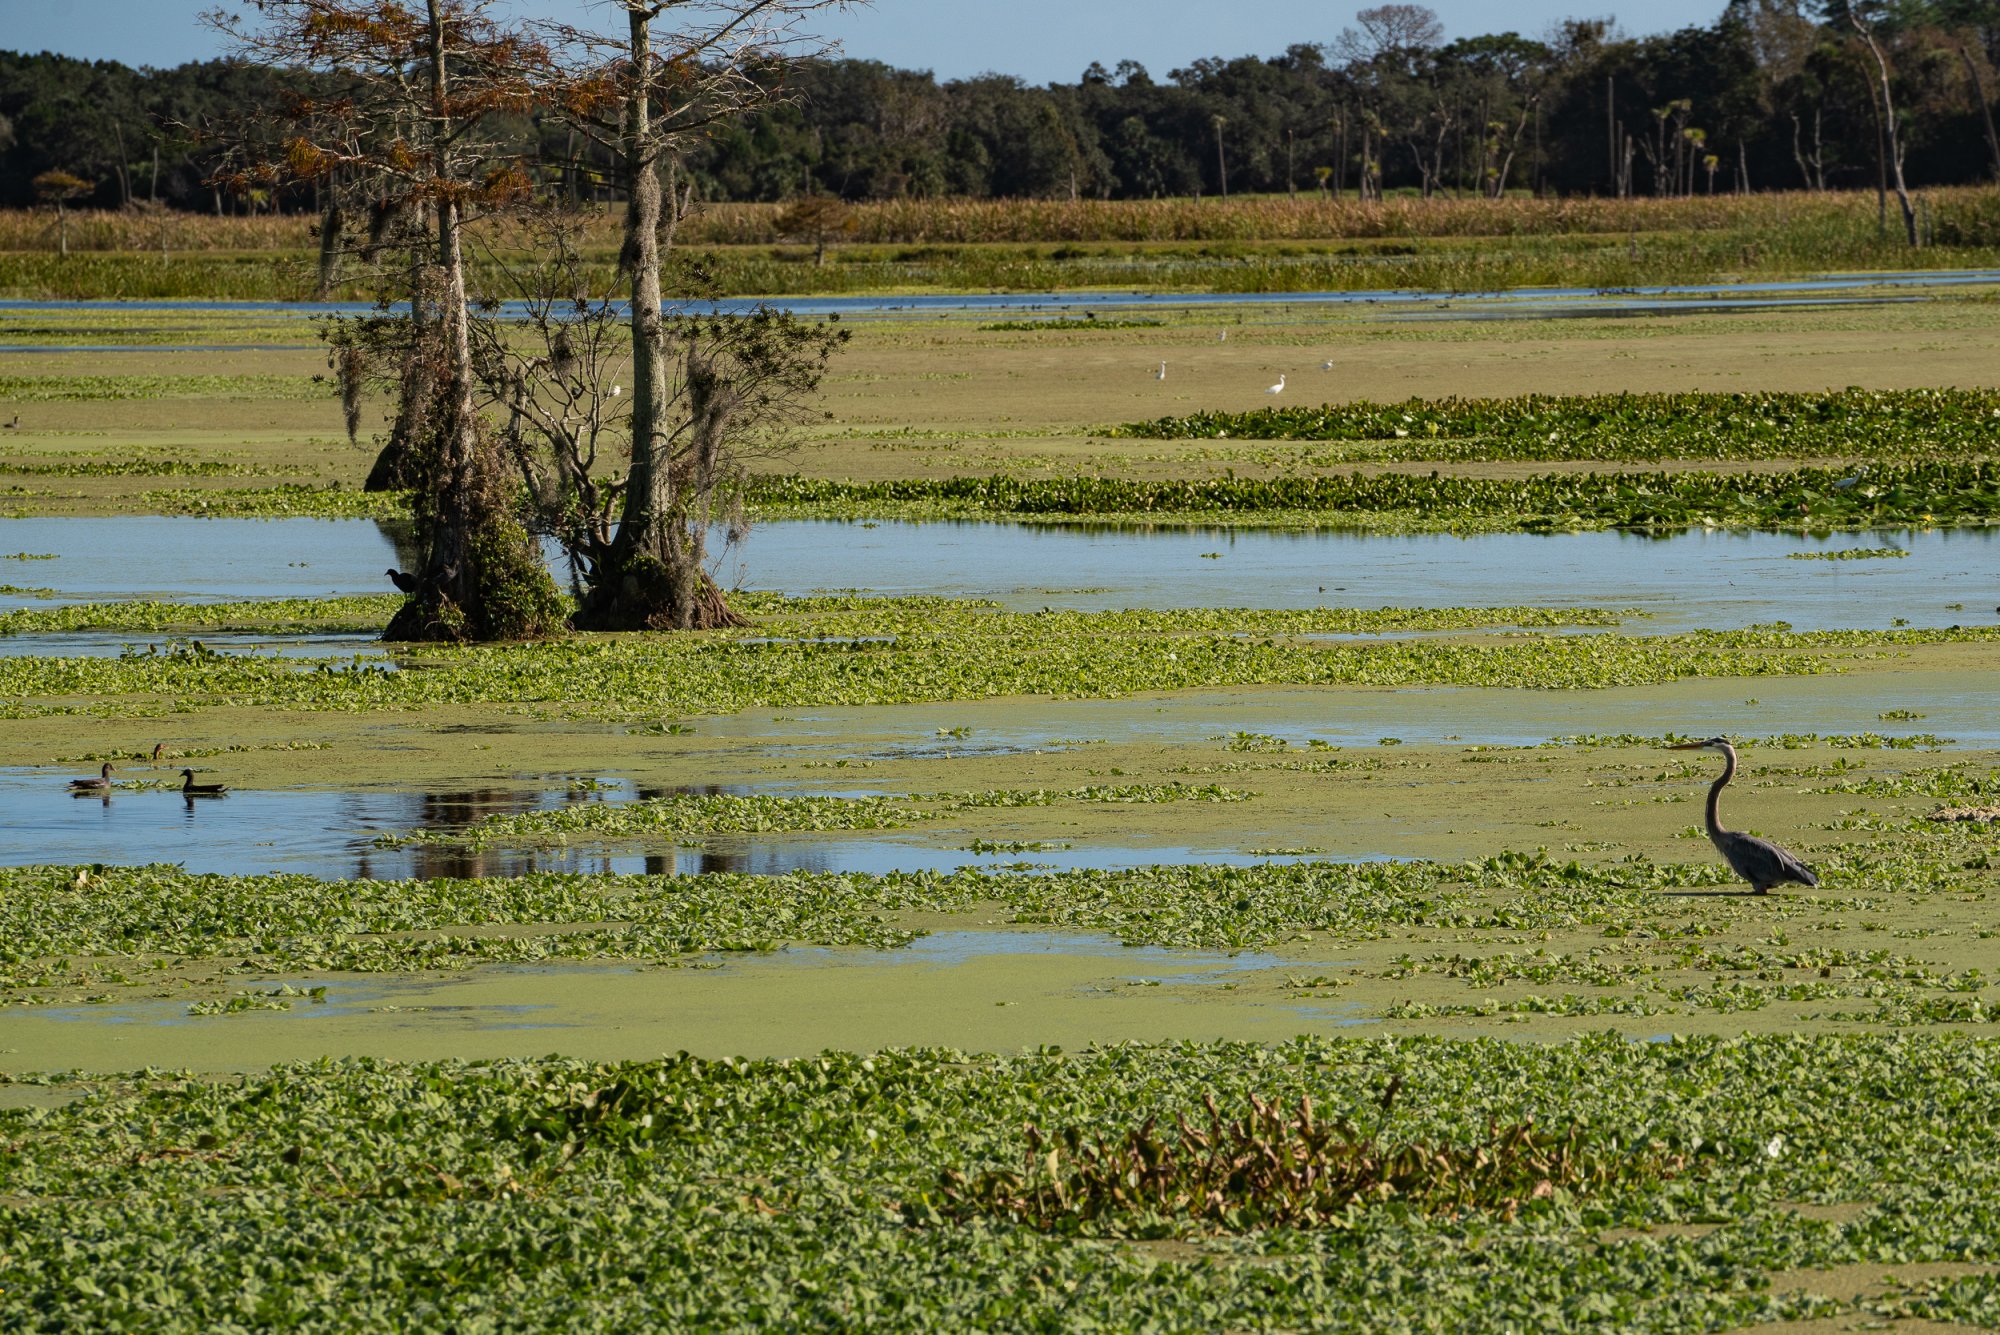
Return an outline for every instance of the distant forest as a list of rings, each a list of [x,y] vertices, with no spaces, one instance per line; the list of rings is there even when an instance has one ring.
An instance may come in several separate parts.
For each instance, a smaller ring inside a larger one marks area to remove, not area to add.
[[[2000,56],[2000,0],[1913,0],[1857,15],[1837,0],[1809,15],[1785,0],[1732,0],[1714,25],[1643,38],[1623,37],[1601,20],[1570,20],[1544,41],[1507,33],[1446,41],[1432,11],[1404,3],[1368,9],[1329,42],[1296,44],[1273,58],[1211,58],[1157,76],[1136,63],[1092,64],[1075,83],[1035,87],[1002,74],[948,81],[866,60],[817,60],[786,71],[787,100],[725,127],[683,166],[707,200],[770,201],[817,193],[861,200],[915,196],[1114,198],[1320,191],[1361,199],[1385,193],[1671,195],[1769,190],[1874,189],[1890,181],[1898,149],[1911,188],[2000,179],[1991,100]],[[275,98],[300,75],[215,61],[155,70],[41,54],[0,53],[0,205],[34,204],[36,177],[53,171],[79,178],[93,192],[72,203],[106,208],[153,200],[179,209],[236,213],[314,209],[309,191],[230,198],[204,182],[216,161],[189,130]],[[546,188],[578,198],[609,198],[610,169],[549,122],[528,116],[490,127]]]

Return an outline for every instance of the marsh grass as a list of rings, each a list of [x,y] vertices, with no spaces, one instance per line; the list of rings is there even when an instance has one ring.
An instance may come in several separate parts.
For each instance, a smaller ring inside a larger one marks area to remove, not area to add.
[[[330,398],[331,390],[307,377],[291,375],[86,375],[0,376],[0,401],[18,402],[155,400],[164,398],[218,400],[301,400]]]
[[[854,245],[936,246],[997,243],[1223,242],[1550,236],[1626,237],[1632,234],[1758,231],[1815,238],[1832,245],[1835,238],[1876,239],[1880,234],[1876,197],[1872,191],[1645,198],[1470,198],[1397,196],[1369,203],[1315,195],[1109,200],[909,198],[851,204]],[[169,253],[303,252],[312,246],[313,218],[301,215],[233,219],[181,214],[168,230]],[[782,245],[783,204],[721,203],[703,205],[677,234],[688,245]],[[2000,203],[1987,188],[1969,187],[1926,190],[1941,242],[2000,246]],[[71,213],[70,245],[73,252],[159,251],[158,219],[135,213],[89,211]],[[49,218],[40,211],[0,210],[0,251],[35,251],[45,244]],[[586,248],[616,250],[622,214],[610,205],[588,226]],[[488,229],[501,244],[522,237],[518,229],[504,224]]]
[[[900,200],[856,205],[854,240],[817,265],[810,247],[784,246],[775,205],[710,205],[682,228],[681,245],[726,292],[746,294],[931,290],[1043,290],[1106,286],[1207,291],[1487,290],[1525,286],[1600,288],[1849,270],[1969,267],[2000,260],[2000,207],[1986,190],[1927,191],[1937,245],[1912,250],[1879,227],[1873,194],[1781,194],[1660,200],[1398,199],[1367,204],[1308,196],[1134,201]],[[160,254],[157,224],[113,213],[81,217],[67,259],[46,253],[44,216],[0,213],[0,293],[39,298],[301,299],[311,291],[311,250],[307,219],[179,219],[169,254]],[[594,281],[613,281],[617,222],[609,210],[587,233]],[[496,254],[520,249],[525,239],[502,228],[489,238]]]

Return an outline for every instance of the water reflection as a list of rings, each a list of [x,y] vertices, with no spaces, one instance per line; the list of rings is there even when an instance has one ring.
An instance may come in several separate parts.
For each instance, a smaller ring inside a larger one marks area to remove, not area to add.
[[[490,787],[431,793],[236,790],[204,801],[184,797],[164,779],[132,766],[118,783],[152,780],[158,788],[114,787],[109,793],[71,793],[61,776],[42,771],[0,771],[0,865],[177,864],[192,872],[230,874],[301,873],[328,879],[443,879],[518,876],[546,872],[671,875],[726,873],[781,875],[802,872],[877,874],[892,871],[1107,869],[1179,863],[1255,864],[1298,857],[1266,858],[1231,849],[1088,845],[1039,848],[1032,852],[983,852],[868,835],[774,834],[716,836],[679,846],[651,839],[588,847],[474,849],[450,844],[377,844],[381,836],[464,828],[486,817],[549,811],[582,804],[752,792],[735,786],[631,787],[620,784]]]

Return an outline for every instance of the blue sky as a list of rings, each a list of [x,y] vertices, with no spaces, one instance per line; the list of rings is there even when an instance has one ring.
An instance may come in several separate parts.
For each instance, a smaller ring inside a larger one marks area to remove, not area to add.
[[[997,70],[1034,82],[1073,81],[1089,63],[1137,59],[1157,76],[1201,56],[1275,55],[1294,42],[1330,41],[1349,22],[1362,0],[1331,4],[1321,0],[1257,0],[1249,4],[1223,4],[1213,0],[877,0],[874,4],[814,20],[815,31],[840,40],[847,55],[934,71],[943,79]],[[119,60],[132,65],[169,65],[219,54],[214,38],[195,17],[227,0],[0,0],[0,48]],[[1537,37],[1564,16],[1614,17],[1633,35],[1711,22],[1721,12],[1722,0],[1659,0],[1615,6],[1559,0],[1513,0],[1505,5],[1477,0],[1432,0],[1451,37],[1510,30]],[[517,9],[578,21],[613,18],[601,0],[509,0]]]

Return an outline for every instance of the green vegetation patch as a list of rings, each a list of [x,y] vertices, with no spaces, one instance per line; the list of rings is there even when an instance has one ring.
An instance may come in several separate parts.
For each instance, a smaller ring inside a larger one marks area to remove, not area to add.
[[[393,971],[560,958],[660,959],[726,950],[770,950],[791,942],[890,948],[918,934],[883,921],[891,911],[962,912],[984,903],[1006,903],[1016,921],[1109,931],[1135,943],[1196,947],[1262,946],[1306,930],[1364,942],[1406,925],[1528,928],[1628,922],[1648,893],[1728,883],[1724,867],[1639,864],[1601,869],[1512,854],[1466,864],[1297,864],[1262,867],[1167,866],[1025,877],[970,869],[955,873],[621,876],[546,873],[512,878],[396,882],[324,881],[301,875],[203,876],[164,866],[129,868],[16,867],[0,869],[0,955],[10,989],[59,985],[87,960],[255,960],[265,968]],[[515,935],[493,929],[532,926],[545,930]]]
[[[445,704],[488,704],[540,716],[642,719],[736,712],[747,708],[919,702],[1019,695],[1110,699],[1136,692],[1250,685],[1444,685],[1579,689],[1727,676],[1809,675],[1840,670],[1832,651],[2000,639],[2000,628],[1800,633],[1774,629],[1644,637],[1531,635],[1484,641],[1441,639],[1313,640],[1316,612],[1268,613],[1268,633],[1223,626],[1178,632],[1178,613],[984,613],[957,620],[891,612],[814,620],[792,635],[757,632],[601,638],[462,647],[428,646],[390,661],[308,662],[269,655],[219,654],[189,643],[120,658],[22,656],[0,659],[0,709],[15,716],[57,712],[116,715],[158,700],[183,708],[230,703],[310,710],[416,709]],[[1327,613],[1322,624],[1336,630],[1377,614]],[[1241,625],[1255,628],[1264,614],[1245,614]]]
[[[336,482],[324,485],[288,484],[267,488],[231,488],[152,490],[141,492],[138,499],[153,512],[204,517],[258,518],[290,517],[309,518],[404,518],[410,514],[408,495],[400,492],[367,492],[347,488]]]
[[[1378,941],[1415,926],[1434,931],[1548,931],[1595,927],[1612,939],[1661,936],[1686,920],[1687,904],[1663,892],[1734,887],[1730,871],[1711,862],[1665,864],[1638,858],[1598,867],[1535,854],[1508,853],[1464,863],[1301,863],[1247,867],[1190,865],[1023,876],[979,869],[932,873],[644,876],[545,873],[512,878],[394,882],[322,881],[302,875],[200,876],[171,867],[107,868],[25,867],[0,869],[0,958],[8,990],[87,986],[88,960],[255,961],[259,968],[393,971],[547,959],[673,959],[706,952],[774,949],[786,943],[894,948],[918,934],[884,919],[898,912],[954,913],[1002,903],[1014,922],[1104,931],[1136,944],[1213,948],[1263,947],[1306,931],[1349,942]],[[1813,856],[1822,876],[1845,876],[1877,893],[1939,894],[1981,888],[1983,863],[1964,852],[1985,835],[1968,831],[1881,850],[1860,846]]]
[[[299,400],[328,398],[330,391],[307,376],[269,375],[76,375],[0,376],[0,401],[105,401],[179,399]]]
[[[1205,412],[1107,428],[1106,435],[1143,438],[1336,441],[1358,446],[1346,457],[1387,460],[1472,462],[1700,459],[1745,460],[1796,458],[1960,458],[1990,455],[2000,449],[2000,391],[1954,389],[1876,391],[1851,388],[1829,393],[1669,393],[1555,396],[1531,395],[1498,399],[1412,399],[1399,404],[1356,403],[1265,408],[1241,413]]]
[[[1630,1040],[1608,1033],[1552,1045],[1429,1039],[1192,1043],[984,1057],[930,1049],[773,1060],[317,1062],[222,1079],[155,1073],[75,1086],[83,1097],[56,1108],[0,1111],[6,1194],[0,1213],[0,1324],[19,1330],[417,1327],[768,1329],[1195,1329],[1718,1330],[1857,1310],[1774,1275],[1851,1263],[2000,1263],[2000,1125],[1986,1112],[2000,1068],[1995,1044],[1948,1035]],[[1144,1125],[1207,1124],[1210,1102],[1230,1119],[1261,1105],[1312,1108],[1390,1146],[1469,1147],[1531,1119],[1542,1134],[1628,1166],[1588,1192],[1528,1189],[1515,1211],[1423,1212],[1391,1199],[1325,1228],[1280,1224],[1240,1239],[1203,1239],[1196,1220],[1163,1220],[1175,1244],[1122,1240],[1117,1218],[1053,1235],[1001,1214],[962,1221],[913,1211],[947,1173],[974,1177],[1023,1163],[1033,1126],[1087,1127],[1116,1144]],[[1986,1323],[1994,1288],[1961,1268],[1949,1282],[1853,1302]],[[1685,1157],[1699,1172],[1638,1171]],[[1832,1216],[1798,1203],[1853,1203]]]
[[[904,828],[954,812],[980,808],[1048,806],[1069,802],[1144,804],[1184,801],[1232,802],[1246,800],[1249,794],[1216,786],[1171,783],[1159,785],[1093,785],[1071,789],[849,798],[752,794],[678,794],[630,803],[590,803],[537,812],[489,816],[464,829],[427,830],[380,838],[383,845],[426,843],[483,847],[499,844],[551,844],[582,837],[598,840],[626,840],[643,837],[672,839],[711,834],[853,830]]]
[[[118,477],[137,476],[183,476],[206,477],[263,476],[295,474],[309,471],[301,468],[245,464],[241,462],[195,461],[157,457],[143,457],[123,460],[77,460],[38,464],[0,462],[0,472],[23,476]]]
[[[299,599],[251,600],[210,604],[192,604],[151,601],[79,604],[46,609],[26,609],[0,614],[0,636],[102,630],[154,633],[199,630],[219,632],[252,631],[278,633],[379,632],[403,600],[400,594]]]
[[[1909,553],[1905,549],[1889,547],[1885,548],[1853,548],[1819,552],[1791,553],[1786,559],[1803,560],[1838,561],[1906,558]]]
[[[1165,322],[1160,320],[1137,318],[1100,318],[1093,315],[1080,318],[1064,317],[1007,321],[983,324],[977,327],[984,332],[1033,332],[1120,329],[1162,327]]]
[[[1004,475],[854,483],[791,476],[757,478],[751,497],[767,514],[889,515],[903,513],[949,516],[1192,522],[1280,523],[1309,517],[1315,524],[1419,532],[1528,531],[1620,528],[1664,530],[1700,525],[1808,529],[1990,523],[2000,519],[2000,462],[1957,460],[1872,466],[1866,481],[1853,483],[1845,469],[1808,467],[1754,474],[1689,471],[1549,473],[1516,478],[1360,473],[1156,481],[1089,476],[1038,480]]]

